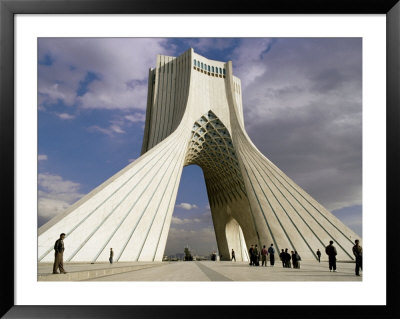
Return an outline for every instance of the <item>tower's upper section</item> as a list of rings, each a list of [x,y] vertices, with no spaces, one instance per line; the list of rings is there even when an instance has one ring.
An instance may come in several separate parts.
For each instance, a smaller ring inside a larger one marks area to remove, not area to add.
[[[208,59],[196,53],[192,48],[177,57],[157,55],[156,67],[149,70],[148,94],[145,129],[142,150],[142,154],[146,152],[170,135],[184,121],[190,122],[190,126],[203,114],[211,110],[223,121],[229,130],[230,126],[230,113],[233,106],[231,100],[235,100],[235,107],[238,112],[239,121],[243,122],[240,80],[232,75],[231,68],[231,62],[224,62]]]
[[[222,78],[226,78],[226,63],[218,61],[212,60],[210,60],[193,52],[192,56],[193,58],[192,65],[193,63],[193,69],[204,74],[209,76]]]

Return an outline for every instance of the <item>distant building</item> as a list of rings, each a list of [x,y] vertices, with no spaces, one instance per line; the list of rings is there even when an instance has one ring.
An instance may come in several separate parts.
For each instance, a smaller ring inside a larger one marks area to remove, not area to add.
[[[178,260],[183,260],[184,258],[184,253],[176,253],[176,258],[180,259]]]

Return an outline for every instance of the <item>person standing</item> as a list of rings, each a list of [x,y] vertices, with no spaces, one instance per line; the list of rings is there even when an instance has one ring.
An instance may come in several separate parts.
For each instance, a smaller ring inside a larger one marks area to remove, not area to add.
[[[110,252],[109,261],[111,265],[113,262],[114,250],[113,252],[112,248],[110,248]]]
[[[286,256],[284,250],[285,249],[281,249],[281,253],[279,255],[280,259],[282,262],[282,266],[285,267],[286,262],[285,264]]]
[[[253,250],[254,256],[254,261],[256,266],[259,266],[259,253],[257,244],[255,244],[254,251]]]
[[[274,258],[275,251],[273,247],[273,246],[272,242],[269,248],[268,247],[268,251],[270,258],[270,264],[273,268],[274,265],[275,257]]]
[[[233,261],[233,259],[234,259],[236,263],[235,253],[233,249],[232,250],[231,254],[232,256],[231,260]]]
[[[264,245],[261,251],[262,265],[263,267],[265,263],[265,267],[267,267],[267,258],[268,252],[265,245]]]
[[[249,264],[250,266],[254,265],[254,248],[252,244],[250,248],[249,247],[249,252],[250,264]]]
[[[360,268],[362,271],[362,248],[359,244],[359,240],[357,238],[355,241],[355,244],[352,249],[353,253],[356,258],[356,262],[355,271],[356,276],[360,276],[360,272],[359,274]]]
[[[64,274],[68,273],[64,270],[63,263],[63,259],[64,245],[63,241],[65,237],[65,233],[61,233],[60,236],[61,237],[57,240],[56,241],[54,246],[55,254],[55,260],[53,266],[53,274],[58,274],[57,270],[59,269],[61,271],[59,272]]]
[[[299,269],[300,269],[300,264],[301,258],[297,251],[294,251],[296,260],[296,268]]]
[[[297,261],[296,256],[294,252],[295,251],[291,251],[291,258],[293,266],[293,268],[297,268]]]
[[[288,253],[288,248],[286,248],[285,251],[285,262],[286,268],[291,268],[291,256],[289,252]]]
[[[316,253],[317,255],[319,263],[320,261],[321,253],[319,249],[318,248]]]
[[[333,245],[333,241],[330,241],[328,246],[325,249],[325,251],[329,258],[329,267],[330,271],[336,272],[336,257],[337,253],[336,249]]]

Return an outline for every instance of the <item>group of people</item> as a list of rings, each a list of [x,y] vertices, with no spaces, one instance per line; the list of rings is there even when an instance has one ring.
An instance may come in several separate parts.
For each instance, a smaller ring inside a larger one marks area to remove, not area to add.
[[[255,245],[251,245],[249,249],[250,266],[259,266],[261,261],[261,266],[267,266],[267,258],[269,255],[270,265],[274,267],[275,259],[275,250],[272,243],[268,249],[264,245],[260,252],[256,243]],[[283,248],[279,256],[281,261],[284,268],[291,268],[293,264],[293,268],[300,268],[300,264],[301,258],[297,251],[291,251],[291,254],[289,253],[287,247],[284,252]],[[232,248],[232,261],[234,258],[236,262],[236,260],[234,251]]]
[[[249,265],[252,266],[259,266],[260,264],[260,259],[261,261],[261,266],[263,266],[267,267],[267,256],[269,256],[270,264],[273,268],[275,260],[275,250],[273,246],[273,244],[272,243],[268,249],[267,249],[265,245],[263,247],[259,252],[258,245],[256,244],[251,246],[249,249],[249,257],[250,261]],[[234,256],[234,252],[232,248],[232,256]]]
[[[275,250],[272,243],[267,250],[265,244],[259,252],[257,244],[251,246],[249,250],[250,266],[259,266],[261,261],[261,266],[267,266],[267,256],[269,256],[270,265],[274,267],[275,257]],[[55,258],[53,266],[53,274],[58,274],[57,270],[64,274],[68,273],[64,270],[63,261],[64,243],[65,233],[61,233],[60,238],[56,241],[54,246],[55,254]],[[299,269],[301,258],[297,251],[292,251],[289,253],[287,247],[286,250],[282,249],[279,255],[281,261],[284,268],[294,268]],[[362,248],[359,243],[359,239],[356,239],[352,251],[355,257],[355,272],[356,276],[360,276],[360,270],[362,270]],[[328,246],[325,247],[325,252],[328,256],[329,267],[330,271],[336,272],[336,257],[337,253],[336,249],[333,245],[333,241],[330,241]],[[113,262],[114,251],[111,247],[110,250],[109,261],[111,265]],[[317,249],[316,253],[319,263],[321,258],[321,253],[319,249]],[[234,249],[231,253],[232,256],[231,261],[236,260]]]
[[[275,251],[272,243],[267,250],[265,244],[260,252],[257,244],[251,246],[249,250],[250,266],[260,266],[260,258],[261,260],[261,266],[267,266],[267,256],[270,256],[270,260],[271,266],[274,266],[275,256]],[[281,261],[284,268],[291,268],[300,269],[300,264],[301,258],[297,251],[288,252],[288,248],[282,249],[279,255]],[[362,248],[359,243],[359,240],[357,239],[352,249],[355,259],[356,266],[355,267],[355,272],[356,276],[360,276],[360,270],[362,270]],[[328,256],[328,260],[330,272],[336,272],[336,257],[337,253],[336,249],[333,245],[333,241],[330,241],[328,246],[325,247],[325,252]],[[318,262],[322,261],[321,260],[321,252],[318,248],[316,252]],[[234,250],[232,248],[232,261],[236,259]]]
[[[287,248],[284,250],[283,248],[279,256],[281,261],[284,268],[292,268],[292,266],[293,264],[293,268],[299,269],[300,268],[300,264],[301,258],[297,251],[291,251],[291,253],[289,253]]]
[[[355,257],[355,272],[356,276],[360,276],[360,270],[362,270],[362,248],[360,244],[358,239],[355,239],[355,244],[352,249],[353,254]],[[336,257],[337,253],[336,249],[333,245],[333,241],[330,241],[328,246],[325,247],[325,251],[328,256],[329,268],[330,272],[336,272]],[[320,258],[321,254],[318,249],[317,252],[318,259],[320,262]]]

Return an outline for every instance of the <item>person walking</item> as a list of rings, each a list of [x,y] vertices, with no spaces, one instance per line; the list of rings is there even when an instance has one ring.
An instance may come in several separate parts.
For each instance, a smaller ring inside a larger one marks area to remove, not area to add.
[[[109,261],[111,265],[113,262],[114,250],[113,252],[112,248],[110,248],[110,252]]]
[[[268,251],[270,258],[270,264],[273,268],[274,264],[275,258],[274,256],[275,252],[272,242],[269,248],[268,247]]]
[[[318,260],[320,263],[321,253],[319,249],[317,249],[316,255],[317,253]]]
[[[250,266],[254,265],[254,247],[252,244],[250,248],[249,247],[249,252],[250,264],[249,264]]]
[[[355,241],[355,244],[352,249],[353,253],[356,258],[356,262],[355,271],[356,276],[360,276],[360,268],[362,271],[362,248],[359,244],[359,240],[357,238]]]
[[[266,265],[264,266],[267,267],[267,260],[268,252],[265,245],[264,245],[261,251],[262,265],[262,266]]]
[[[285,269],[285,266],[286,262],[285,264],[286,256],[284,250],[285,249],[281,249],[281,253],[279,254],[280,260],[282,261],[282,265]]]
[[[325,249],[325,251],[329,258],[329,267],[330,271],[336,272],[336,257],[337,253],[336,249],[333,245],[333,241],[330,241],[328,246]]]
[[[53,274],[58,274],[57,270],[59,269],[60,273],[66,274],[67,273],[64,269],[63,264],[63,257],[64,247],[64,243],[63,241],[65,237],[65,233],[61,233],[60,236],[61,237],[57,240],[56,241],[54,246],[55,254],[55,258],[53,266]]]
[[[232,256],[231,260],[233,261],[233,259],[234,259],[236,263],[235,253],[233,249],[232,250],[231,254]]]

